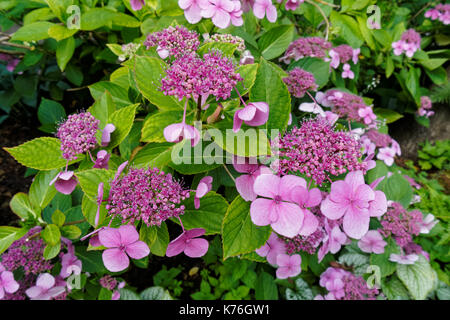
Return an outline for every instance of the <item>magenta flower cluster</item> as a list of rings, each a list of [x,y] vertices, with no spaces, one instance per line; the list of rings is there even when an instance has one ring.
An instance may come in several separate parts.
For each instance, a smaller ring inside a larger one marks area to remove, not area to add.
[[[369,288],[365,280],[361,276],[357,276],[350,272],[340,268],[329,267],[325,272],[321,274],[319,284],[328,290],[328,293],[324,297],[319,295],[314,298],[317,300],[375,300],[379,293],[378,288]]]
[[[450,24],[450,4],[439,4],[425,12],[425,16],[426,18],[430,18],[432,20],[437,20],[441,21],[444,25],[446,25]]]
[[[381,133],[375,129],[371,129],[366,132],[364,136],[366,136],[371,142],[375,144],[375,146],[380,148],[387,147],[391,144],[392,140],[392,138],[387,134]]]
[[[235,72],[235,68],[232,61],[228,58],[223,56],[219,51],[212,51],[201,58],[194,54],[186,55],[175,61],[166,71],[166,75],[161,81],[162,84],[161,89],[166,95],[174,96],[181,100],[185,97],[188,98],[192,96],[195,100],[202,96],[206,97],[212,95],[216,97],[216,100],[229,98],[232,90],[238,82],[243,80],[239,74]]]
[[[316,183],[320,185],[327,179],[329,174],[336,176],[344,173],[348,171],[365,170],[365,163],[358,160],[362,156],[360,143],[350,134],[345,132],[334,131],[333,126],[328,123],[325,119],[319,117],[317,118],[303,122],[300,128],[296,127],[279,139],[279,150],[280,154],[279,167],[279,173],[285,174],[298,172],[312,178]]]
[[[338,114],[340,118],[346,118],[354,121],[363,122],[366,124],[371,124],[377,117],[374,115],[371,107],[366,105],[363,99],[359,96],[337,90],[330,90],[326,92],[325,96],[322,101],[323,106],[329,106],[332,108],[332,112]]]
[[[88,112],[81,112],[81,113],[69,115],[66,121],[63,122],[59,127],[56,135],[61,141],[61,149],[63,154],[63,158],[69,161],[76,159],[76,155],[86,152],[94,148],[97,142],[95,135],[99,127],[99,121],[93,115]]]
[[[296,67],[288,73],[288,77],[284,78],[283,80],[287,86],[290,94],[298,98],[302,97],[309,91],[316,91],[318,87],[313,74],[300,68]]]
[[[420,100],[421,101],[421,105],[417,113],[420,116],[424,116],[427,118],[428,118],[433,115],[434,115],[434,111],[430,110],[432,109],[432,103],[431,99],[427,96],[422,96]]]
[[[412,237],[419,235],[421,228],[423,216],[421,212],[417,210],[409,211],[409,212],[399,203],[393,202],[390,207],[380,221],[382,226],[380,233],[385,237],[392,236],[399,246],[403,247],[412,242]]]
[[[163,59],[170,57],[178,58],[182,56],[196,51],[200,44],[198,34],[194,31],[190,31],[184,26],[171,26],[163,30],[148,35],[144,44],[148,48],[156,46],[159,56]]]
[[[324,39],[319,37],[307,37],[303,38],[300,38],[292,42],[287,49],[284,55],[280,60],[288,65],[292,60],[297,61],[302,58],[307,57],[326,58],[327,52],[332,46],[332,44]]]
[[[127,174],[122,177],[117,177],[112,181],[108,201],[106,208],[109,214],[115,216],[121,216],[123,221],[141,221],[148,226],[155,225],[159,225],[164,221],[172,217],[177,217],[184,213],[184,206],[179,206],[180,202],[189,196],[189,192],[183,189],[180,183],[174,180],[171,174],[166,174],[157,168],[153,168],[141,169],[131,168]]]
[[[400,40],[392,43],[392,47],[395,55],[400,55],[403,53],[405,53],[407,57],[411,58],[416,51],[420,49],[421,38],[420,34],[413,29],[407,29],[402,35]]]

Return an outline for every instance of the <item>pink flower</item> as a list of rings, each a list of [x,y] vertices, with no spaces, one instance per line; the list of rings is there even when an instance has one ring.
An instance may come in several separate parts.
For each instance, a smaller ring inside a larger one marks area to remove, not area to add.
[[[100,216],[100,210],[103,199],[104,187],[104,183],[102,182],[98,184],[97,202],[97,210],[95,218],[95,227],[97,227],[99,222]]]
[[[360,48],[356,48],[358,49],[353,49],[352,58],[353,63],[356,64],[357,64],[359,57],[360,52]]]
[[[277,257],[277,262],[278,268],[276,272],[276,274],[277,278],[281,279],[285,279],[291,277],[297,276],[301,271],[301,257],[299,254],[295,254],[291,256],[290,256],[286,254],[279,254]]]
[[[19,289],[19,284],[15,281],[13,273],[9,271],[6,271],[2,264],[0,262],[0,300],[4,299],[5,293],[5,292],[11,294],[15,292]]]
[[[401,40],[397,41],[392,43],[392,47],[394,50],[394,55],[400,56],[403,52],[403,48],[404,42]]]
[[[337,253],[341,249],[342,245],[346,244],[349,239],[347,238],[346,234],[342,232],[338,225],[336,225],[331,229],[329,222],[325,219],[325,230],[327,235],[324,240],[324,244],[321,247],[318,252],[318,261],[321,262],[325,255],[329,252],[333,254]]]
[[[183,123],[178,123],[167,126],[164,130],[164,135],[165,139],[169,142],[173,142],[177,143],[182,141],[184,139],[191,140],[191,145],[194,146],[199,142],[200,138],[200,134],[197,128],[182,122]]]
[[[200,205],[200,199],[210,191],[211,191],[212,187],[213,178],[210,176],[205,176],[200,180],[195,193],[194,204],[196,209],[199,209]]]
[[[257,164],[249,164],[247,158],[245,164],[233,163],[233,166],[236,171],[240,173],[247,173],[240,176],[235,179],[236,187],[237,190],[241,196],[245,201],[251,201],[256,200],[257,196],[253,189],[254,182],[259,175],[264,174],[268,174],[272,173],[270,169],[265,166]]]
[[[108,123],[102,131],[101,144],[102,147],[106,147],[110,142],[111,138],[111,133],[115,131],[116,127],[115,128],[114,124]]]
[[[340,59],[339,55],[335,50],[331,49],[329,52],[329,54],[331,58],[330,66],[335,69],[338,68],[338,67],[340,63]]]
[[[207,4],[207,0],[178,0],[178,5],[179,4],[180,8],[184,10],[184,15],[186,19],[189,23],[194,24],[198,23],[201,19],[202,18],[201,11],[201,7]]]
[[[392,166],[393,162],[394,164],[395,151],[394,149],[389,147],[384,147],[386,148],[380,148],[378,153],[377,155],[377,159],[384,161],[384,163],[388,166]]]
[[[108,164],[111,154],[108,154],[108,152],[104,150],[100,150],[97,154],[97,157],[94,165],[93,168],[105,169],[108,170],[109,166]]]
[[[246,104],[244,108],[236,111],[234,115],[233,128],[233,132],[238,132],[241,127],[243,122],[250,126],[259,126],[264,124],[267,122],[269,115],[269,105],[265,102],[252,102],[247,104]]]
[[[36,282],[36,286],[30,288],[25,291],[26,295],[32,300],[49,300],[59,295],[65,291],[65,286],[55,286],[56,284],[55,278],[49,273],[45,273],[39,275]]]
[[[427,10],[424,16],[427,18],[431,18],[431,20],[435,20],[439,18],[441,14],[440,11],[435,8]]]
[[[285,7],[286,10],[290,10],[295,11],[298,7],[300,4],[304,2],[304,0],[286,0]]]
[[[342,78],[347,78],[354,79],[354,74],[352,70],[350,69],[350,65],[347,63],[345,63],[343,67]]]
[[[250,51],[249,50],[245,50],[242,55],[240,60],[240,64],[242,65],[249,64],[253,64],[254,62],[254,58]]]
[[[362,118],[363,118],[365,124],[367,125],[374,121],[376,119],[376,115],[373,112],[372,108],[368,106],[369,107],[362,108],[358,110],[358,115]]]
[[[129,265],[129,256],[134,259],[142,259],[150,253],[150,250],[145,242],[139,240],[139,235],[136,229],[133,225],[121,225],[118,229],[110,228],[105,228],[99,232],[99,239],[102,245],[108,248],[103,252],[102,256],[105,267],[112,272],[118,272],[126,269]]]
[[[71,194],[76,187],[78,183],[73,171],[66,171],[62,172],[59,172],[55,178],[51,181],[49,185],[51,185],[55,184],[55,186],[56,190],[66,195]]]
[[[266,257],[267,261],[272,265],[276,265],[277,263],[277,256],[280,254],[285,254],[286,252],[286,245],[284,241],[277,237],[276,233],[272,232],[269,238],[265,244],[261,247],[255,250],[255,251],[258,255],[262,257]]]
[[[313,207],[317,206],[321,203],[322,199],[321,191],[317,188],[309,190],[302,186],[297,186],[292,189],[290,197],[295,202],[300,206],[303,212],[304,216],[304,220],[301,228],[298,233],[304,236],[308,236],[315,232],[319,224],[318,220],[306,207]]]
[[[434,219],[436,218],[431,214],[429,214],[421,221],[423,222],[419,223],[420,227],[420,233],[427,234],[431,231],[438,222],[439,221]]]
[[[418,260],[419,256],[416,254],[403,255],[399,254],[391,254],[389,258],[390,261],[395,262],[399,264],[409,265],[413,264]]]
[[[202,3],[202,8],[201,13],[203,17],[208,18],[212,18],[212,22],[218,27],[223,29],[228,27],[231,21],[230,13],[234,10],[235,4],[230,0],[209,0]]]
[[[81,273],[82,267],[82,263],[72,252],[68,252],[68,253],[63,255],[61,262],[62,267],[60,272],[60,276],[64,279],[68,277],[73,273],[73,274],[78,275]]]
[[[235,26],[242,26],[243,24],[243,20],[242,16],[243,12],[241,8],[241,2],[238,0],[234,0],[233,3],[234,3],[234,7],[233,11],[230,12],[231,23]]]
[[[260,19],[263,19],[265,15],[266,16],[268,21],[273,23],[276,21],[277,17],[277,12],[276,7],[272,4],[272,0],[255,0],[253,7],[253,12],[256,17]]]
[[[353,171],[348,173],[344,181],[341,180],[333,182],[331,186],[331,191],[328,197],[321,203],[321,211],[328,219],[335,220],[343,217],[343,228],[345,233],[349,236],[356,239],[361,239],[369,229],[370,215],[376,213],[370,211],[370,202],[376,200],[375,193],[370,186],[366,185],[364,181],[364,177],[362,171]]]
[[[190,230],[185,231],[178,237],[170,242],[167,248],[166,255],[168,257],[172,257],[177,255],[183,252],[188,256],[192,258],[196,258],[201,257],[207,253],[209,245],[208,241],[201,238],[195,239],[205,234],[205,230],[201,228],[195,228]]]
[[[132,10],[137,11],[141,10],[144,5],[145,5],[145,1],[143,0],[130,0],[130,5],[131,3]]]
[[[252,221],[255,225],[260,226],[271,225],[272,229],[282,235],[291,238],[297,235],[303,226],[304,216],[303,210],[296,204],[291,202],[291,191],[294,187],[299,186],[306,188],[306,181],[302,178],[292,175],[288,175],[281,178],[272,174],[262,174],[256,178],[254,185],[254,193],[265,198],[258,198],[252,202],[250,209],[250,213]]]
[[[382,236],[378,231],[374,230],[370,230],[361,238],[362,239],[358,241],[358,246],[363,252],[370,253],[380,254],[384,253],[384,248],[387,244],[387,242],[383,240]]]

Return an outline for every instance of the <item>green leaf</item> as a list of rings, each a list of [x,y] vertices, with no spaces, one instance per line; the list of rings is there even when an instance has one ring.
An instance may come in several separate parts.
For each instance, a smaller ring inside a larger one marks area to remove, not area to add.
[[[20,28],[12,35],[11,40],[14,41],[37,41],[45,39],[49,37],[48,32],[49,28],[55,24],[45,21],[38,21],[25,25]]]
[[[228,202],[220,195],[214,192],[210,192],[200,199],[200,208],[195,210],[194,203],[194,193],[183,203],[185,207],[185,211],[184,215],[180,216],[184,226],[187,229],[198,228],[202,228],[206,230],[206,235],[221,233],[222,223],[228,207]],[[178,222],[175,218],[173,222]]]
[[[364,42],[364,39],[362,35],[358,24],[353,17],[343,14],[341,14],[336,11],[332,11],[330,15],[330,21],[333,26],[340,28],[340,35],[348,44],[354,48],[360,48]]]
[[[95,227],[95,219],[97,212],[97,205],[96,201],[91,200],[87,195],[83,195],[82,202],[82,206],[81,204],[83,216],[86,218],[89,224]],[[105,219],[107,215],[106,207],[103,204],[100,208],[99,221],[98,226],[102,225],[102,224]]]
[[[83,77],[84,79],[83,73],[82,73],[80,68],[71,63],[70,63],[66,66],[65,73],[65,74],[68,80],[72,83],[77,86],[81,86],[81,85],[83,82]]]
[[[422,255],[419,255],[419,259],[412,265],[408,265],[400,264],[397,267],[397,275],[402,282],[408,290],[412,297],[416,300],[424,300],[432,289],[434,283],[436,279],[436,275],[429,263]]]
[[[32,204],[42,209],[44,209],[51,201],[54,197],[56,195],[57,191],[53,185],[50,186],[50,182],[55,178],[57,174],[57,170],[53,170],[51,171],[41,171],[36,175],[30,188],[29,194],[29,198]]]
[[[389,109],[380,108],[376,108],[375,107],[374,112],[378,118],[386,119],[386,122],[387,124],[392,123],[403,117],[403,115],[394,111]]]
[[[91,200],[96,201],[98,190],[98,186],[101,182],[105,183],[105,188],[113,178],[115,174],[114,172],[109,170],[103,169],[95,169],[97,168],[76,172],[75,174],[79,181],[81,187],[83,191]],[[108,192],[105,190],[105,194]]]
[[[100,290],[98,297],[98,300],[111,300],[112,298],[112,294],[113,294],[111,290],[105,289],[107,288],[102,287]]]
[[[226,260],[227,258],[251,252],[265,244],[270,235],[271,231],[270,226],[258,227],[251,221],[250,212],[250,203],[245,201],[242,197],[238,196],[229,206],[223,221],[222,229],[223,249],[223,259]]]
[[[52,19],[56,17],[55,16],[52,11],[48,8],[40,8],[31,11],[26,14],[23,18],[23,24],[25,25],[30,24],[37,21],[47,21]]]
[[[441,67],[439,67],[433,70],[423,69],[426,71],[425,72],[432,81],[434,83],[437,85],[443,85],[447,83],[447,74],[445,68]]]
[[[419,63],[427,69],[430,70],[435,70],[449,60],[445,58],[436,58],[434,59],[420,60]]]
[[[51,125],[52,129],[52,132],[47,132],[50,133],[56,132],[56,128],[57,124],[63,120],[66,116],[65,111],[61,104],[57,102],[43,98],[38,108],[38,113],[37,113],[39,121],[44,125]]]
[[[149,247],[152,254],[163,257],[166,253],[167,247],[169,243],[169,235],[166,223],[164,221],[160,227],[156,226],[150,226],[142,225],[140,231],[140,240],[144,241]]]
[[[104,128],[108,122],[112,114],[116,111],[116,107],[111,94],[106,90],[100,97],[88,110],[96,119],[100,121],[99,128]],[[101,134],[99,132],[98,138],[101,138]]]
[[[59,229],[57,225],[53,224],[48,224],[45,228],[41,233],[41,235],[44,241],[48,244],[52,246],[53,246],[60,242],[61,234]]]
[[[259,38],[258,43],[262,57],[268,60],[274,59],[284,53],[287,48],[292,41],[294,35],[295,29],[294,25],[290,24],[291,25],[283,25],[272,28],[266,32]]]
[[[309,287],[307,283],[301,278],[298,278],[295,282],[295,284],[296,290],[294,291],[289,288],[286,289],[286,299],[289,300],[313,300],[314,298],[312,291]]]
[[[81,30],[91,31],[99,28],[103,26],[108,25],[112,22],[116,15],[116,12],[105,8],[92,8],[87,11],[81,15],[80,19],[81,25]]]
[[[57,242],[55,245],[47,244],[45,248],[44,247],[43,257],[47,260],[49,260],[57,256],[59,253],[61,249],[61,242]]]
[[[184,106],[178,99],[171,96],[167,96],[159,89],[161,85],[161,79],[166,75],[164,70],[168,67],[162,60],[152,57],[143,57],[137,56],[130,60],[132,64],[132,70],[137,87],[145,98],[162,110],[183,110]]]
[[[135,28],[140,27],[141,23],[140,21],[139,21],[135,18],[127,14],[120,12],[116,12],[112,22],[116,25],[125,27],[130,28]]]
[[[399,279],[395,276],[391,277],[388,281],[387,279],[383,279],[381,287],[383,292],[389,300],[410,300],[410,298],[407,290]]]
[[[137,167],[156,167],[161,168],[169,164],[171,160],[171,155],[174,144],[165,142],[167,143],[150,143],[138,151],[132,161],[133,165]]]
[[[202,153],[202,146],[199,142],[195,147],[191,147],[190,140],[184,140],[179,143],[175,144],[172,148],[170,167],[182,174],[188,175],[200,173],[209,171],[221,166],[220,162],[215,161],[214,155],[209,156]]]
[[[401,174],[395,173],[389,177],[381,190],[384,192],[388,200],[396,201],[400,203],[406,208],[408,207],[411,201],[413,195],[413,191],[411,185]]]
[[[140,296],[134,292],[130,290],[125,288],[121,288],[120,290],[119,288],[120,296],[120,300],[141,300]]]
[[[61,227],[64,223],[66,218],[64,214],[64,213],[59,210],[55,210],[52,215],[51,219],[52,219],[53,224],[58,225],[56,226]]]
[[[263,101],[269,104],[269,118],[265,126],[269,133],[271,129],[277,129],[283,131],[287,126],[291,109],[291,99],[287,88],[285,84],[282,80],[280,74],[274,65],[261,58],[261,60],[254,84],[250,91],[250,101]]]
[[[348,252],[341,255],[338,260],[339,263],[344,264],[348,266],[352,266],[354,271],[355,275],[362,275],[367,272],[367,268],[369,265],[369,257],[363,254],[358,253],[354,252]]]
[[[13,196],[13,197],[10,202],[10,207],[12,211],[16,214],[22,219],[26,220],[34,218],[37,218],[38,214],[33,207],[31,203],[27,194],[23,193],[18,193]]]
[[[255,286],[255,299],[258,300],[278,300],[278,291],[277,287],[275,283],[275,279],[268,273],[263,271],[258,276]]]
[[[69,37],[58,42],[57,44],[56,51],[56,55],[57,63],[61,71],[64,71],[65,67],[72,57],[75,50],[75,40],[73,37]]]
[[[3,148],[8,152],[20,163],[24,166],[39,170],[50,170],[62,168],[66,165],[66,160],[62,157],[62,153],[60,147],[61,143],[57,138],[45,137],[40,137],[25,143],[16,147],[8,148]],[[74,163],[83,159],[78,159],[69,163]]]
[[[115,104],[118,108],[122,108],[131,104],[129,100],[128,94],[127,90],[120,86],[114,83],[106,81],[101,81],[89,86],[89,91],[90,89],[91,94],[95,100],[99,100],[106,90],[112,97]]]
[[[5,226],[0,226],[0,254],[7,250],[12,243],[17,240],[24,236],[27,232],[28,231],[24,228],[20,228]]]
[[[394,273],[397,267],[397,263],[395,263],[389,260],[390,255],[394,253],[399,255],[400,251],[398,246],[392,238],[387,239],[388,245],[384,248],[384,252],[381,254],[376,254],[372,253],[370,256],[370,265],[376,265],[380,267],[381,277],[385,277],[390,275]]]
[[[158,112],[152,115],[146,119],[143,126],[142,131],[141,142],[167,142],[163,134],[164,128],[171,124],[181,122],[182,117],[183,115],[182,111],[161,111],[163,112]]]
[[[330,67],[329,62],[326,62],[321,59],[317,58],[306,57],[297,61],[295,61],[289,65],[288,70],[292,70],[296,67],[303,69],[313,74],[315,79],[316,84],[318,85],[318,90],[322,87],[327,84],[330,76]]]
[[[258,68],[258,64],[254,63],[255,64],[249,64],[241,65],[237,70],[237,71],[244,80],[240,82],[236,85],[236,87],[240,94],[243,95],[247,94],[250,89],[251,89],[255,82],[256,77]],[[238,98],[237,92],[233,91],[232,90],[231,98],[233,99]]]
[[[111,137],[111,141],[107,147],[111,149],[120,144],[125,138],[129,133],[132,127],[135,116],[136,110],[139,104],[133,104],[115,111],[110,117],[108,123],[114,124],[116,129],[112,132]]]
[[[61,25],[52,25],[48,30],[48,35],[58,41],[71,37],[79,30],[76,29],[69,29],[65,26]]]
[[[82,231],[81,232],[80,228],[75,225],[66,225],[68,226],[63,226],[61,229],[62,236],[72,240],[78,239],[81,235]]]
[[[237,47],[237,44],[228,43],[224,42],[209,42],[200,46],[197,52],[201,58],[203,55],[213,50],[217,50],[221,52],[225,56],[229,56],[229,57],[233,56],[234,53]]]
[[[86,251],[87,247],[85,246],[76,246],[75,249],[76,256],[81,260],[83,268],[83,272],[96,273],[106,273],[107,271],[103,264],[102,257],[102,252],[96,251]]]
[[[144,290],[140,293],[140,296],[142,300],[173,300],[168,291],[163,288],[158,286],[153,286],[155,287],[151,287]]]

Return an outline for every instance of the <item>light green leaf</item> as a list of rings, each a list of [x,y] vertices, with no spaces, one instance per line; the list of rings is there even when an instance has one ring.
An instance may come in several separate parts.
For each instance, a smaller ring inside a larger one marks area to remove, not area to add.
[[[102,181],[105,185],[104,193],[107,194],[107,187],[109,183],[113,178],[115,174],[114,172],[109,170],[103,169],[95,169],[97,168],[76,172],[75,174],[79,181],[81,187],[83,191],[91,200],[96,201],[98,190],[98,186]]]
[[[113,148],[121,143],[129,133],[132,127],[135,116],[136,110],[139,104],[133,104],[115,111],[110,117],[108,123],[113,123],[116,129],[112,132],[111,137],[111,141],[108,146],[109,150]]]
[[[137,167],[156,167],[161,168],[169,164],[171,160],[171,155],[174,144],[165,142],[167,143],[150,143],[148,144],[138,151],[132,161],[133,165]]]
[[[412,265],[408,265],[400,264],[397,267],[397,275],[402,282],[408,290],[412,297],[416,300],[424,300],[432,289],[435,281],[436,275],[429,263],[422,255],[419,255],[419,259]]]
[[[251,252],[265,244],[270,235],[271,231],[270,226],[258,227],[251,221],[250,212],[250,203],[245,201],[241,196],[238,196],[230,205],[224,218],[222,228],[223,252],[223,259]]]
[[[150,226],[142,225],[140,231],[140,240],[144,241],[149,247],[152,254],[163,257],[166,253],[167,247],[170,241],[167,226],[165,222],[162,222],[160,227],[156,226]]]
[[[66,218],[64,214],[64,213],[59,210],[55,210],[52,215],[51,217],[53,224],[58,225],[56,226],[61,227],[64,223]]]
[[[259,38],[258,43],[262,57],[268,60],[274,59],[284,53],[287,48],[292,41],[294,35],[295,29],[294,25],[290,24],[291,25],[283,25],[272,28],[266,32]]]
[[[48,33],[48,29],[55,24],[45,21],[38,21],[25,25],[20,28],[12,35],[11,40],[14,41],[37,41],[45,39],[49,37]]]
[[[278,289],[276,283],[275,285],[275,280],[269,273],[262,271],[258,276],[255,286],[255,299],[258,300],[278,300]]]
[[[7,250],[12,243],[17,240],[24,236],[27,232],[28,231],[24,228],[20,228],[5,226],[0,226],[0,254]]]
[[[376,108],[375,107],[374,112],[378,118],[385,119],[387,124],[392,123],[403,117],[403,115],[394,111],[389,109],[380,108]]]
[[[44,249],[43,255],[44,259],[49,260],[55,257],[59,254],[61,247],[61,242],[57,242],[57,243],[53,245],[49,244],[48,243]]]
[[[55,178],[57,174],[57,170],[50,171],[41,171],[36,175],[30,188],[29,194],[29,198],[32,204],[43,209],[48,205],[55,195],[56,195],[57,191],[53,185],[50,186],[50,182]]]
[[[39,211],[37,213],[36,211],[33,207],[31,203],[27,194],[23,193],[16,193],[10,202],[10,207],[12,211],[16,214],[22,219],[29,220],[27,219],[37,218]]]
[[[121,288],[120,290],[119,288],[120,296],[120,300],[141,300],[140,296],[134,292],[130,290],[125,288]]]
[[[114,102],[117,108],[122,108],[131,104],[128,97],[128,93],[126,89],[112,82],[105,81],[101,81],[89,86],[90,91],[92,96],[95,100],[99,100],[106,90],[111,95]]]
[[[53,246],[60,242],[61,234],[59,229],[57,225],[53,224],[48,224],[45,228],[41,233],[41,235],[44,241],[48,244],[52,246]]]
[[[171,124],[181,122],[183,114],[181,110],[179,111],[166,111],[158,112],[152,115],[146,119],[143,126],[142,131],[141,142],[167,142],[163,134],[164,128]]]
[[[52,25],[48,30],[48,35],[58,41],[71,37],[79,30],[76,29],[69,29],[65,26],[61,25]]]
[[[106,25],[110,25],[116,16],[116,12],[113,11],[106,8],[92,8],[85,12],[81,14],[80,20],[81,24],[81,30],[89,31],[94,30]]]
[[[79,238],[81,234],[81,232],[80,228],[75,225],[66,225],[68,226],[63,226],[61,229],[62,236],[63,236],[69,239],[74,240]]]
[[[140,293],[140,296],[142,300],[173,300],[168,291],[163,288],[158,286],[154,286],[146,289]]]

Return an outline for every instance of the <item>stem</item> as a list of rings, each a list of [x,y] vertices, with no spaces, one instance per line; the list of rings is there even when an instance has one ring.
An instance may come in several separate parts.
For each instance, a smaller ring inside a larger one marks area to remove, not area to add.
[[[185,123],[186,121],[186,112],[187,108],[188,100],[186,97],[186,100],[184,108],[183,118],[182,123]]]
[[[351,124],[350,120],[348,120],[348,123],[349,131],[353,130],[351,128]]]
[[[307,95],[313,100],[316,106],[318,106],[318,104],[314,97],[307,91],[306,90]]]
[[[330,25],[330,24],[325,14],[321,8],[317,4],[317,3],[311,0],[307,0],[305,1],[316,7],[323,17],[326,24],[326,33],[325,40],[328,40]]]
[[[86,218],[83,219],[75,221],[69,222],[64,223],[63,226],[72,225],[73,225],[85,222],[87,221]]]
[[[196,119],[197,121],[201,121],[201,103],[202,97],[200,94],[197,100],[197,108]]]
[[[433,2],[428,2],[425,6],[420,9],[413,17],[411,17],[410,21],[414,19],[423,11],[428,7],[431,5],[432,5]]]
[[[95,163],[96,162],[93,158],[92,153],[91,155],[90,150],[88,150],[88,153],[90,157],[91,161]]]
[[[184,226],[180,217],[179,216],[177,217],[179,221],[183,231],[184,234],[185,230]]]
[[[341,6],[337,5],[323,1],[324,0],[314,0],[322,4],[335,8],[339,8]]]
[[[245,108],[247,106],[238,90],[237,89],[235,86],[234,88],[236,91],[238,95],[244,106]]]
[[[223,164],[223,166],[225,170],[234,182],[236,182],[235,178],[233,176],[225,164]]]

